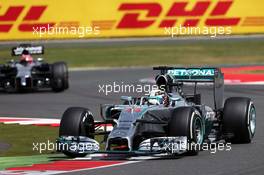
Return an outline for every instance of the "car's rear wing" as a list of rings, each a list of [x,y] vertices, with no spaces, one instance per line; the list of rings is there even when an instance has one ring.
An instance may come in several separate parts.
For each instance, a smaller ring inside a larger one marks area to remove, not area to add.
[[[160,70],[160,74],[156,78],[156,82],[158,86],[162,85],[171,86],[177,85],[179,83],[192,82],[196,84],[199,83],[213,83],[214,87],[215,108],[218,109],[222,108],[223,103],[224,81],[224,74],[222,73],[220,68],[208,67],[186,67],[188,68],[180,67],[174,67],[161,66],[157,67],[154,67],[153,70]]]
[[[222,73],[220,68],[204,67],[190,67],[186,68],[180,67],[156,67],[152,68],[155,70],[159,70],[161,71],[161,75],[166,75],[170,77],[173,81],[182,82],[210,82],[214,83],[216,79],[223,79],[223,73]]]
[[[24,50],[26,50],[30,53],[28,54],[35,55],[39,55],[44,54],[44,46],[39,45],[33,46],[29,44],[22,44],[16,47],[13,47],[11,51],[11,55],[14,56],[21,56]]]

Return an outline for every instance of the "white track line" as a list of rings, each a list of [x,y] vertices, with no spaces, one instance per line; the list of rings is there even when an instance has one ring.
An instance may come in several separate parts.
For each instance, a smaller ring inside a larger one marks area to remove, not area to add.
[[[111,165],[99,166],[100,167],[86,168],[77,170],[67,171],[67,173],[76,172],[85,171],[99,169],[113,167],[118,166],[131,164],[140,162],[142,161],[127,161],[120,163]]]
[[[45,171],[13,171],[9,170],[5,171],[0,171],[0,175],[22,175],[20,174],[27,175],[51,175],[65,173],[70,173],[84,171],[99,169],[112,167],[117,166],[125,165],[135,163],[141,162],[139,161],[125,161],[125,162],[113,164],[111,165],[107,165],[101,166],[90,168],[86,168],[74,170],[66,171],[53,171],[49,170]]]
[[[0,117],[0,123],[8,124],[12,124],[27,125],[59,125],[60,123],[60,119],[55,119],[39,118],[22,118],[6,117]],[[106,126],[106,130],[109,131],[110,131],[114,128],[111,126]],[[14,120],[17,119],[17,121],[11,121],[1,122],[1,120],[5,120],[6,118],[6,120],[10,119]],[[98,127],[99,130],[103,130],[104,129],[104,125]]]

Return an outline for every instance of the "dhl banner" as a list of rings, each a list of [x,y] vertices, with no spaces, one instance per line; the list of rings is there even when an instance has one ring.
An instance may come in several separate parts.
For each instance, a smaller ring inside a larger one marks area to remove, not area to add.
[[[264,33],[264,0],[161,0],[0,0],[0,40],[38,39],[53,39],[76,38],[120,37],[147,36],[164,36],[171,33],[176,29],[186,27],[198,29],[198,28],[205,28],[222,27],[225,33],[232,34]],[[201,31],[189,33],[185,31],[185,34],[202,34]],[[180,34],[179,32],[174,34]]]

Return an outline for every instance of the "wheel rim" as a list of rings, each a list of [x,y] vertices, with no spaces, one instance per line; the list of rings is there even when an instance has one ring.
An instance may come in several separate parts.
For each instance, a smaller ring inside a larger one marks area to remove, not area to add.
[[[200,118],[196,118],[194,122],[194,133],[195,139],[197,144],[202,144],[203,140],[203,133],[202,122]]]
[[[256,127],[256,113],[255,108],[251,106],[249,117],[249,128],[252,135],[256,134],[255,133]]]
[[[88,135],[87,136],[91,138],[94,138],[92,134],[94,133],[94,128],[93,121],[94,123],[92,115],[89,111],[85,111],[83,118],[81,122],[82,122],[85,128],[85,133],[87,134],[88,132]]]

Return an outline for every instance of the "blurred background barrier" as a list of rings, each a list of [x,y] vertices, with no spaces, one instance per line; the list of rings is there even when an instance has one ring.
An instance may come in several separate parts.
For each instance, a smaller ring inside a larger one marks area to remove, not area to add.
[[[79,0],[37,0],[29,0],[25,1],[21,0],[0,1],[0,40],[47,39],[86,38],[111,37],[117,37],[166,36],[172,32],[171,27],[188,27],[199,28],[205,31],[205,27],[214,28],[224,27],[225,29],[229,26],[228,34],[249,34],[264,33],[264,0],[255,0],[251,1],[245,0],[168,0]],[[188,32],[184,31],[183,35],[205,34],[200,32]],[[179,35],[178,31],[175,35]]]

